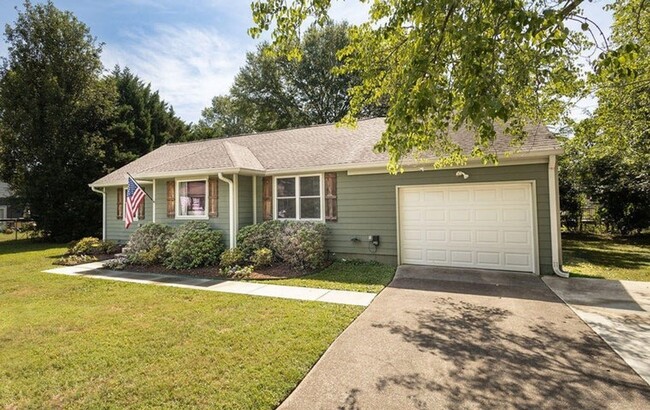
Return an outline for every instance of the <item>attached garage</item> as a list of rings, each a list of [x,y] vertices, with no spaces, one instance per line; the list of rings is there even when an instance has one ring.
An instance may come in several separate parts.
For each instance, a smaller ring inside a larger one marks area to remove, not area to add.
[[[398,186],[398,201],[399,247],[401,263],[412,264],[504,270],[537,273],[537,265],[535,187],[533,182],[502,183],[466,183],[447,185]]]

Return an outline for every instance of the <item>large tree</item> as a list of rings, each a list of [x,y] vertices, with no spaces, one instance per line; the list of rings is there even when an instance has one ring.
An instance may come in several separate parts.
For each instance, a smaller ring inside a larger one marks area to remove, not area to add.
[[[211,106],[204,110],[194,133],[201,137],[214,137],[340,121],[348,111],[350,99],[347,90],[360,82],[356,75],[340,72],[343,63],[336,57],[339,51],[349,45],[348,25],[326,22],[323,27],[310,26],[297,44],[303,58],[299,61],[288,59],[284,56],[271,53],[268,43],[262,43],[253,54],[248,52],[246,62],[237,75],[228,95],[214,97]],[[364,107],[362,115],[381,115],[386,112],[382,101]]]
[[[179,118],[175,114],[173,108],[160,98],[158,91],[152,91],[150,84],[146,84],[136,75],[126,68],[115,67],[112,72],[106,79],[110,86],[115,88],[117,93],[116,114],[110,128],[105,135],[105,167],[110,171],[127,163],[167,143],[186,140],[189,132],[188,126]]]
[[[101,49],[87,27],[70,13],[58,10],[51,2],[35,5],[27,1],[13,26],[6,25],[5,36],[8,43],[8,57],[3,60],[0,70],[0,143],[0,177],[8,182],[19,197],[25,200],[42,230],[51,238],[65,240],[96,233],[99,227],[101,211],[100,197],[89,192],[88,183],[104,172],[102,132],[106,130],[113,115],[115,96],[114,89],[100,79],[102,67],[99,56]]]
[[[461,163],[466,160],[459,147],[448,139],[449,130],[466,126],[476,132],[474,155],[487,160],[495,160],[485,149],[495,138],[495,122],[505,122],[509,132],[520,140],[527,137],[522,126],[527,122],[558,123],[566,113],[570,99],[581,91],[582,85],[578,54],[591,46],[586,39],[599,38],[598,29],[580,10],[581,0],[374,0],[361,0],[370,4],[369,22],[352,28],[350,43],[339,55],[343,60],[342,72],[360,75],[361,83],[351,89],[352,99],[346,121],[352,122],[367,105],[385,98],[388,102],[387,129],[375,148],[390,153],[391,170],[396,171],[402,158],[412,151],[431,151],[446,158],[437,164]],[[272,30],[273,48],[277,53],[300,59],[300,51],[295,45],[303,20],[312,17],[319,22],[325,22],[332,0],[256,0],[252,6],[255,25],[248,31],[255,37],[267,30]],[[624,48],[607,51],[598,65],[608,66],[631,50]],[[568,26],[574,21],[579,30],[573,32]]]
[[[567,145],[567,154],[573,156],[573,168],[578,176],[585,194],[598,204],[601,217],[611,230],[625,234],[638,232],[650,226],[650,10],[644,6],[644,0],[620,0],[613,5],[614,19],[612,30],[612,49],[627,51],[613,53],[606,56],[613,61],[589,77],[598,99],[598,106],[591,117],[581,122],[576,129],[576,135]]]

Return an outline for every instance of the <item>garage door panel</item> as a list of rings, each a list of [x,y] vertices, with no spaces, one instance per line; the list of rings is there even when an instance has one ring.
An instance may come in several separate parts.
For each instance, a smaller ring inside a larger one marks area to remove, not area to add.
[[[535,262],[532,187],[529,183],[505,183],[501,184],[478,184],[474,186],[438,186],[402,187],[399,192],[400,214],[400,242],[401,260],[405,263],[498,269],[533,272]]]

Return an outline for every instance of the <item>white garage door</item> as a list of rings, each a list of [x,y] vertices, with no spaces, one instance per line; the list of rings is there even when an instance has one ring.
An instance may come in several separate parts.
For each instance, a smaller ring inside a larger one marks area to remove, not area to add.
[[[535,272],[535,257],[532,191],[531,183],[474,184],[435,186],[399,187],[400,258],[402,263],[409,264],[448,266]]]

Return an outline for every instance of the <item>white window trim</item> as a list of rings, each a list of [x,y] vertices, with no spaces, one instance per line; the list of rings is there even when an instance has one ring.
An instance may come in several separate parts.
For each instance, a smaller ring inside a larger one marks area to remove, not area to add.
[[[208,176],[204,177],[200,177],[183,179],[175,179],[175,219],[184,220],[209,220],[209,187]],[[180,183],[187,182],[199,182],[201,181],[205,182],[205,215],[179,215],[180,197],[180,188],[179,190]]]
[[[273,176],[273,220],[289,220],[300,221],[323,222],[325,221],[324,180],[324,173],[318,174],[283,175],[277,176]],[[300,189],[299,178],[304,177],[313,177],[315,176],[319,177],[320,197],[320,218],[300,218]],[[296,205],[296,218],[277,218],[277,202],[278,198],[277,193],[277,179],[285,179],[287,178],[294,178],[296,182],[296,191],[295,195]]]

